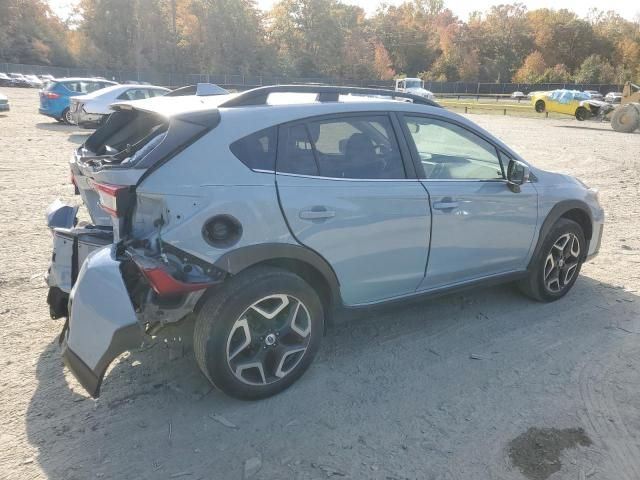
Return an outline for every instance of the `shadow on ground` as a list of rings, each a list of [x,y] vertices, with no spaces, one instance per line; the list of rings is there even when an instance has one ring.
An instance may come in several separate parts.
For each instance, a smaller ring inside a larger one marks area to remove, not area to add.
[[[73,125],[69,125],[53,120],[48,122],[38,122],[35,127],[42,130],[63,132],[68,132],[76,128],[78,128]]]
[[[582,371],[612,350],[622,355],[626,342],[635,337],[639,297],[618,288],[582,276],[569,296],[552,304],[539,304],[524,298],[509,286],[490,288],[392,308],[365,310],[340,316],[338,324],[329,329],[317,360],[299,382],[280,395],[258,402],[240,402],[213,390],[197,368],[190,348],[188,325],[171,333],[174,338],[184,335],[184,355],[160,339],[118,360],[105,378],[99,401],[88,399],[75,380],[64,374],[56,340],[39,356],[37,367],[38,385],[25,418],[30,443],[37,449],[37,460],[49,479],[136,478],[240,479],[258,469],[255,478],[321,478],[347,476],[353,478],[522,478],[516,468],[509,465],[505,451],[508,442],[532,427],[584,428],[595,443],[587,458],[598,459],[606,434],[579,412],[590,408],[583,392]]]
[[[622,132],[617,132],[613,130],[613,129],[609,127],[609,129],[605,128],[599,128],[586,126],[572,125],[556,125],[556,127],[561,128],[587,130],[617,134],[621,133]],[[640,131],[635,131],[637,132],[632,132],[635,134],[640,134]],[[605,124],[606,126],[606,121]]]
[[[40,122],[35,125],[39,129],[50,131],[65,132],[71,132],[67,140],[68,142],[78,144],[82,144],[88,137],[93,131],[86,130],[82,130],[78,131],[78,127],[74,125],[68,125],[63,123],[57,122]]]

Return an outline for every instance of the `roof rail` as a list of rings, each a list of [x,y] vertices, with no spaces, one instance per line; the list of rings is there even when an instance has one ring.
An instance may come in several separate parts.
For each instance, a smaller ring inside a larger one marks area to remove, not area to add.
[[[348,95],[381,96],[393,98],[405,98],[413,101],[413,103],[437,107],[442,107],[436,102],[417,95],[378,88],[369,88],[338,86],[316,85],[275,85],[255,88],[241,93],[229,100],[219,105],[219,108],[266,105],[270,94],[275,93],[316,93],[318,102],[337,102],[340,95]]]

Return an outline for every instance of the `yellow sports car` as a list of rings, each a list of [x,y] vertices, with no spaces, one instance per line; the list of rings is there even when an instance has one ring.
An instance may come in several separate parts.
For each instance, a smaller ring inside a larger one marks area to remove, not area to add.
[[[599,100],[592,99],[588,93],[572,90],[561,89],[552,91],[532,92],[530,96],[532,104],[538,113],[551,112],[575,116],[577,120],[582,121],[592,117],[596,116],[601,118],[613,109],[609,103]]]

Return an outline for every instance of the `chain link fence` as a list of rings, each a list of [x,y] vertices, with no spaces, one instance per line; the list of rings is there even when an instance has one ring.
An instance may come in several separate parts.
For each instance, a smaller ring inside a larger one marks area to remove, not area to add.
[[[170,73],[147,70],[115,70],[99,68],[73,68],[5,63],[0,63],[0,72],[43,75],[50,74],[57,78],[68,77],[100,77],[122,83],[127,81],[144,82],[171,87],[177,87],[204,82],[213,83],[227,88],[244,89],[266,85],[305,83],[336,84],[367,87],[394,88],[394,82],[381,80],[357,80],[345,78],[310,77],[300,77],[265,75],[221,74],[181,73]],[[622,86],[614,84],[589,84],[555,83],[533,84],[504,83],[452,82],[438,82],[426,81],[424,87],[438,95],[508,95],[516,91],[527,93],[538,90],[551,90],[563,88],[581,90],[596,90],[603,94],[613,91],[621,91]]]

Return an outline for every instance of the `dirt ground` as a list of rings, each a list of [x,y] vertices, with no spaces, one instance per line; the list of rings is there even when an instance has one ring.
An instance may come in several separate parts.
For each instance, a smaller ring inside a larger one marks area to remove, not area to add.
[[[43,275],[51,253],[51,238],[45,226],[44,209],[57,197],[74,203],[67,164],[71,151],[87,134],[37,114],[37,91],[0,88],[10,99],[12,111],[0,117],[0,479],[6,479],[269,479],[503,479],[548,478],[553,479],[640,480],[640,134],[618,134],[606,124],[482,115],[470,116],[540,167],[573,174],[600,191],[607,218],[601,253],[584,271],[570,295],[554,304],[541,304],[525,299],[509,286],[485,289],[405,306],[345,315],[340,324],[328,331],[319,357],[302,379],[285,393],[263,401],[250,403],[233,400],[212,389],[198,371],[187,341],[183,353],[160,340],[117,360],[106,378],[100,400],[90,400],[62,365],[56,340],[63,323],[49,319]],[[556,463],[553,469],[525,467],[537,458]],[[580,432],[580,442],[561,437],[561,432]]]

